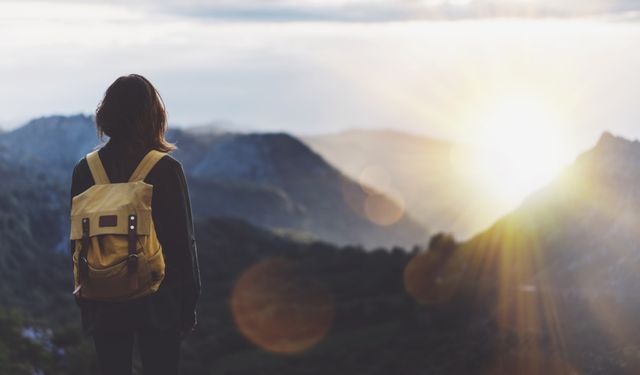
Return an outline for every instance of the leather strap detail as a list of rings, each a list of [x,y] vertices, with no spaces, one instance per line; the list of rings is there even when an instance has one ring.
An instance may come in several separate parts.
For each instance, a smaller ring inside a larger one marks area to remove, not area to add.
[[[87,162],[94,180],[95,184],[110,184],[110,181],[107,175],[103,165],[98,154],[97,150],[90,153],[86,155]]]
[[[89,232],[90,228],[90,218],[82,218],[82,232],[81,247],[78,259],[79,267],[79,277],[80,281],[88,284],[90,280],[89,279],[88,261],[87,257],[90,244]]]
[[[136,253],[137,231],[137,217],[134,213],[128,216],[128,259],[127,263],[128,267],[128,273],[132,274],[137,272],[138,264],[138,254]]]
[[[156,150],[150,150],[145,156],[130,177],[129,182],[143,181],[151,170],[160,159],[167,154]]]

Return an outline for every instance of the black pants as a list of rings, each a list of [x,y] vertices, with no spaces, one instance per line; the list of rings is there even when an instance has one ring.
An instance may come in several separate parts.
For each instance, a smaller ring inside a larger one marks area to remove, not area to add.
[[[92,334],[95,346],[100,374],[105,375],[130,375],[132,371],[132,360],[134,343],[137,339],[138,347],[145,375],[178,375],[181,339],[178,330],[160,330],[149,325],[144,312],[144,308],[135,304],[124,304],[105,312],[100,324]]]

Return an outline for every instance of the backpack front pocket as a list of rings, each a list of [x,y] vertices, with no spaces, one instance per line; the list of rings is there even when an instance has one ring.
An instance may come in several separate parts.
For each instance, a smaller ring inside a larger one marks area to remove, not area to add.
[[[146,281],[141,278],[142,271],[144,267],[142,245],[138,240],[136,252],[138,266],[131,272],[127,247],[127,242],[120,236],[105,235],[92,238],[92,247],[88,253],[88,279],[83,283],[82,296],[87,299],[110,300],[114,301],[127,299],[139,293]],[[110,251],[102,251],[107,248]]]
[[[135,274],[129,274],[127,258],[111,266],[103,268],[94,268],[89,265],[89,279],[84,288],[84,296],[90,299],[94,296],[100,296],[100,299],[118,299],[129,295],[136,291],[131,291],[132,279],[138,276]]]

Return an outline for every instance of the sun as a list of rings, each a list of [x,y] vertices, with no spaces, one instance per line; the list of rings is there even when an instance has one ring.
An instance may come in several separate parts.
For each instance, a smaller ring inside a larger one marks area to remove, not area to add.
[[[564,140],[564,131],[566,127],[558,113],[542,101],[531,96],[514,93],[496,98],[483,108],[472,125],[475,133],[478,147],[471,164],[480,183],[488,193],[497,195],[503,204],[510,206],[516,205],[528,195],[550,181],[567,162]]]

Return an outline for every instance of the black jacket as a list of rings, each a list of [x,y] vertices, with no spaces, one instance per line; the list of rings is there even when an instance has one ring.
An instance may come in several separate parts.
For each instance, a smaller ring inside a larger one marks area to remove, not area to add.
[[[171,330],[188,328],[196,324],[196,307],[201,285],[189,194],[184,172],[180,163],[170,155],[165,155],[153,168],[144,181],[153,185],[152,206],[152,215],[157,235],[162,246],[165,259],[165,278],[156,293],[131,301],[114,303],[76,299],[81,310],[83,329],[88,333],[101,328],[108,329],[112,325],[122,323],[114,320],[130,311],[136,310],[136,315],[142,314],[142,318],[156,328]],[[148,150],[140,150],[131,155],[125,153],[123,144],[111,140],[97,152],[112,183],[126,182]],[[95,184],[86,160],[84,157],[76,165],[73,172],[71,188],[71,199]],[[70,244],[72,253],[75,245],[73,239]]]

